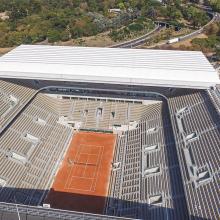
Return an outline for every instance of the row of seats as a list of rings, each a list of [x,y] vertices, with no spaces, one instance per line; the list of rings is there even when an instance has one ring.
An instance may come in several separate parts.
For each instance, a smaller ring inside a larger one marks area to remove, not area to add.
[[[219,88],[214,88],[216,89],[212,89],[207,91],[209,95],[211,100],[212,100],[213,104],[216,108],[219,113],[220,111],[220,101],[219,103],[220,93]]]
[[[165,103],[161,102],[160,103],[147,105],[143,113],[136,129],[127,131],[118,137],[113,167],[109,197],[106,210],[106,214],[145,219],[187,219],[187,211],[177,155],[175,152],[175,143],[173,138],[172,129],[169,118],[168,109]]]
[[[46,95],[39,94],[6,131],[2,135],[0,141],[0,201],[5,201],[36,205],[40,203],[51,183],[60,161],[67,146],[72,132],[70,128],[57,123],[59,117],[64,116],[69,120],[81,122],[81,128],[94,129],[110,129],[113,124],[126,124],[131,121],[138,121],[136,128],[131,128],[118,136],[109,192],[109,197],[106,208],[106,214],[127,217],[147,219],[218,219],[219,213],[220,195],[219,186],[220,180],[219,157],[220,153],[219,112],[220,103],[218,91],[197,91],[165,88],[162,90],[146,88],[150,91],[159,91],[168,97],[168,105],[164,102],[146,105],[134,103],[123,103],[115,101],[92,100],[88,98],[80,99],[56,99]],[[0,80],[0,132],[4,129],[10,121],[43,86],[56,85],[56,82],[51,82]],[[62,84],[68,86],[73,84],[67,82]],[[87,89],[87,84],[81,84]],[[139,88],[127,88],[136,90]]]
[[[10,80],[0,80],[0,129],[0,133],[2,132],[5,127],[6,127],[13,117],[15,117],[18,112],[23,108],[25,104],[27,104],[29,100],[33,97],[37,90],[36,89],[32,83],[32,81],[28,81]]]
[[[220,192],[219,188],[220,178],[220,157],[219,159],[220,151],[220,120],[218,108],[220,104],[219,100],[214,92],[215,91],[198,91],[194,93],[169,99],[169,105],[171,112],[171,117],[174,130],[174,134],[176,139],[178,155],[180,163],[188,207],[190,219],[219,219],[220,213]]]
[[[0,82],[0,108],[1,106],[0,115],[0,131],[1,133],[9,123],[16,115],[28,102],[37,92],[49,86],[58,86],[82,88],[88,89],[94,87],[98,89],[102,89],[102,92],[98,92],[100,97],[104,93],[103,89],[110,89],[111,85],[105,84],[94,84],[84,83],[62,82],[48,81],[30,80],[8,79],[2,79]],[[82,119],[82,114],[84,117],[86,112],[81,112],[79,117],[76,113],[77,119],[81,118],[84,122],[84,126],[89,128],[97,126],[103,129],[109,125],[106,121],[102,118],[95,122],[89,118],[90,115],[93,118],[94,115],[90,111],[88,117],[88,124],[86,118]],[[175,89],[165,88],[145,87],[145,91],[158,92],[164,95],[168,96],[172,96],[178,93]],[[128,109],[131,119],[131,120],[136,119],[136,115],[141,111],[135,112],[136,106],[130,105]],[[119,112],[116,117],[113,121],[119,121],[119,123],[124,123],[124,115],[128,115],[128,112]],[[134,86],[124,86],[123,90],[132,91],[139,91],[141,88]],[[114,85],[115,90],[119,89],[121,92],[122,86],[120,86]],[[110,95],[111,91],[109,90],[104,96]],[[120,99],[123,96],[120,91],[118,95]],[[132,96],[135,100],[137,98],[137,94]],[[184,90],[177,90],[183,94]],[[59,108],[59,105],[55,105],[55,109]],[[71,113],[70,109],[68,109],[68,113],[72,114]],[[113,97],[117,96],[114,92]],[[85,94],[91,96],[93,93],[89,94]],[[83,95],[81,91],[79,95]],[[114,114],[112,110],[110,114]],[[75,92],[78,91],[76,88]],[[119,105],[119,110],[121,108]],[[49,105],[51,102],[48,102]],[[108,110],[110,107],[107,107]],[[112,122],[109,123],[112,125]],[[131,107],[131,111],[129,110]]]
[[[51,87],[57,88],[61,88],[60,92],[61,90],[62,92],[62,88],[69,88],[70,90],[65,91],[64,95],[65,94],[70,93],[75,89],[80,89],[79,96],[83,96],[84,95],[81,89],[85,89],[84,91],[88,93],[89,92],[94,91],[99,92],[99,97],[103,95],[105,97],[110,97],[112,93],[113,91],[115,96],[120,95],[121,94],[116,92],[118,91],[122,91],[120,92],[124,94],[127,92],[131,94],[133,90],[134,91],[140,91],[138,92],[148,91],[162,94],[166,96],[171,96],[190,92],[183,89],[178,89],[166,87],[162,87],[142,86],[143,87],[133,85],[113,84],[115,85],[100,83],[96,83],[78,82],[64,81],[66,82],[59,81],[35,80],[34,81],[34,86],[38,88],[39,89]],[[133,99],[137,99],[138,94],[135,94]],[[97,96],[95,94],[95,92],[93,96]]]
[[[134,121],[139,120],[142,114],[145,109],[144,105],[139,103],[127,102],[122,102],[115,100],[109,100],[103,99],[95,100],[97,99],[92,100],[88,98],[64,99],[60,99],[49,97],[47,97],[51,100],[47,103],[53,103],[52,110],[57,111],[58,114],[67,118],[68,121],[81,122],[81,128],[88,129],[96,129],[111,130],[113,125],[120,125],[126,124],[130,121]]]
[[[0,140],[0,184],[2,183],[0,190],[0,202],[15,202],[30,205],[40,205],[46,193],[49,190],[58,167],[63,158],[64,153],[68,146],[70,139],[72,136],[72,129],[64,125],[58,123],[59,115],[48,107],[48,97],[42,94],[38,94],[36,97],[3,134]]]

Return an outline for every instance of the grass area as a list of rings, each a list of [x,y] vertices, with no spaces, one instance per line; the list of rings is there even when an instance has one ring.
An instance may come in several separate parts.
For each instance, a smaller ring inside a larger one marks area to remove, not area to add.
[[[195,38],[193,38],[192,39],[188,39],[184,41],[178,42],[172,45],[173,47],[174,48],[179,49],[184,48],[191,47],[193,46],[192,41],[194,39],[195,39]],[[206,34],[202,33],[201,34],[196,36],[196,37],[197,38],[200,39],[207,39],[208,37]]]
[[[75,40],[71,40],[66,42],[58,42],[57,45],[74,46],[80,46],[97,47],[106,47],[110,46],[114,44],[114,42],[109,36],[109,32],[103,32],[105,33],[98,34],[95,36],[83,37]]]
[[[113,45],[116,44],[116,43],[111,36],[111,32],[109,31],[105,31],[107,32],[100,33],[96,35],[92,36],[77,38],[78,39],[73,39],[63,42],[64,41],[59,41],[55,43],[50,43],[46,40],[39,43],[40,44],[69,46],[80,46],[99,47],[108,47]],[[149,32],[155,28],[155,24],[151,23],[142,27],[145,27],[139,31],[135,31],[135,29],[132,31],[131,31],[129,35],[126,35],[121,39],[116,42],[119,43],[136,38],[145,34]],[[11,49],[9,48],[0,48],[0,55],[1,53],[3,54],[9,51]],[[121,28],[116,30],[116,31],[120,32],[126,28],[128,27],[126,26],[125,26]],[[135,27],[130,26],[131,30]]]
[[[114,42],[118,42],[127,41],[133,39],[148,33],[149,32],[153,30],[156,26],[151,20],[143,18],[140,18],[128,25],[116,30],[116,29],[111,30],[110,34],[109,32],[109,36]]]

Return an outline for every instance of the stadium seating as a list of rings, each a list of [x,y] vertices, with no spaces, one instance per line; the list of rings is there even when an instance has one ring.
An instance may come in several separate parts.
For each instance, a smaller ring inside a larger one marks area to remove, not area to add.
[[[8,80],[7,80],[0,80],[0,109],[1,107],[0,114],[0,134],[2,131],[15,116],[34,95],[36,92],[34,85],[32,85],[31,81]]]
[[[199,91],[195,93],[169,99],[169,105],[171,110],[172,120],[176,138],[178,155],[180,163],[186,195],[186,200],[188,204],[188,209],[191,219],[219,219],[219,209],[220,199],[219,182],[220,180],[219,176],[220,168],[219,169],[220,159],[219,157],[220,153],[220,140],[219,125],[220,119],[217,107],[219,104],[216,94],[211,93],[204,91]],[[176,123],[179,115],[181,119],[181,124]],[[181,115],[179,113],[180,109],[184,109]],[[179,127],[183,124],[183,130]],[[214,94],[215,99],[212,98]]]
[[[163,98],[151,95],[147,96],[148,103],[143,104],[138,100],[126,100],[123,95],[117,94],[115,99],[113,93],[107,99],[105,93],[99,95],[104,97],[92,97],[93,93],[77,96],[76,91],[71,97],[71,92],[50,91],[41,89],[48,86],[56,86],[57,82],[22,80],[0,80],[0,202],[8,202],[29,205],[41,205],[53,181],[54,176],[68,146],[74,130],[68,124],[62,123],[61,118],[73,123],[80,122],[80,129],[111,131],[114,126],[128,125],[125,129],[118,132],[108,197],[104,214],[122,217],[148,219],[218,219],[219,214],[220,194],[219,188],[220,138],[219,126],[220,122],[220,107],[219,94],[217,90],[191,90],[145,87],[146,91],[162,93]],[[89,85],[85,83],[76,83],[64,82],[59,84],[67,87],[73,85],[86,89]],[[142,89],[126,86],[127,90]],[[106,85],[97,85],[102,89],[110,87]],[[130,122],[136,122],[136,126],[130,126]],[[120,86],[115,85],[115,89],[120,89]]]
[[[215,88],[217,89],[211,89],[208,91],[206,92],[209,94],[210,98],[213,103],[213,105],[218,109],[216,110],[220,111],[220,101],[219,103],[220,94],[219,89]]]
[[[163,102],[146,106],[145,111],[140,121],[137,129],[130,131],[126,131],[122,136],[118,138],[116,155],[114,159],[114,163],[120,162],[120,168],[112,171],[112,186],[110,190],[110,196],[106,210],[107,214],[145,219],[171,219],[187,219],[187,212],[183,189],[177,156],[175,153],[175,143],[172,134],[172,130],[168,114],[167,106]]]
[[[85,98],[65,99],[53,99],[51,96],[50,102],[48,98],[48,103],[53,103],[54,107],[51,108],[55,111],[61,116],[65,116],[69,121],[82,122],[81,129],[92,129],[111,130],[114,124],[121,125],[128,123],[128,121],[135,121],[139,120],[145,108],[143,105],[137,103],[131,102],[121,102],[116,100],[98,99]],[[101,115],[97,116],[98,108],[102,111]]]
[[[45,95],[39,94],[34,100],[22,113],[0,138],[0,164],[1,176],[6,182],[6,183],[1,192],[0,201],[9,202],[15,202],[30,205],[37,205],[41,203],[45,195],[45,191],[49,189],[51,183],[63,156],[64,152],[67,148],[72,134],[71,128],[65,126],[57,123],[59,116],[54,112],[52,110]]]

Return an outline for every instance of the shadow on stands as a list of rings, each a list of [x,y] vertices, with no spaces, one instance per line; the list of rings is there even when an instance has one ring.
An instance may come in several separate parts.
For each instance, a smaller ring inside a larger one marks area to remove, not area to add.
[[[103,215],[105,203],[109,199],[101,196],[97,196],[85,195],[73,193],[50,191],[49,198],[46,198],[44,203],[49,202],[50,199],[50,208],[42,208],[43,202],[36,206],[32,206],[28,205],[29,201],[32,205],[34,200],[36,203],[39,198],[33,197],[31,202],[28,198],[31,195],[36,195],[36,191],[40,195],[45,195],[48,193],[44,190],[30,189],[19,189],[9,188],[5,187],[2,191],[11,194],[9,201],[4,201],[0,196],[0,220],[41,220],[64,219],[69,219],[73,220],[78,219],[90,220],[94,219],[98,220],[117,219],[132,219],[137,218],[138,214],[128,210],[127,215],[119,216],[111,216]],[[173,216],[174,210],[169,208],[158,206],[160,205],[151,205],[128,201],[122,201],[115,199],[116,202],[121,203],[129,203],[130,207],[140,207],[140,209],[149,209],[148,213],[157,209],[160,210],[160,218],[156,217],[152,218],[153,217],[146,215],[138,219],[157,219],[161,220],[166,219],[174,219],[169,217]],[[192,217],[192,219],[199,220],[207,220],[200,217]],[[165,214],[161,215],[161,212]]]
[[[1,188],[1,182],[0,185],[0,220],[29,219],[33,220],[38,219],[42,220],[59,219],[114,219],[114,217],[93,215],[94,214],[77,213],[82,212],[100,214],[104,213],[105,206],[112,210],[107,212],[115,216],[121,217],[121,219],[132,218],[159,220],[167,219],[176,220],[180,220],[175,218],[177,210],[181,209],[184,216],[180,219],[206,220],[207,219],[197,216],[188,216],[184,194],[183,183],[181,180],[180,168],[178,166],[178,159],[175,141],[173,137],[171,123],[167,111],[168,107],[164,105],[163,110],[167,112],[162,114],[168,116],[163,118],[164,135],[166,149],[165,151],[169,169],[168,169],[171,187],[171,194],[174,199],[173,208],[164,207],[159,201],[155,201],[151,204],[147,204],[111,198],[107,198],[102,196],[95,196],[72,193],[52,191],[48,194],[48,191],[33,189],[9,188],[5,187]],[[51,208],[42,208],[43,203],[44,202],[50,204]],[[214,117],[213,111],[207,106],[212,117]],[[108,203],[108,201],[114,201],[114,206]],[[120,210],[120,207],[127,207],[126,210]],[[172,171],[173,167],[178,170],[175,172]],[[14,205],[11,203],[23,204],[25,205]],[[63,211],[66,210],[74,210],[73,212],[69,211]],[[45,200],[45,195],[49,195]],[[3,203],[8,201],[10,204]],[[58,209],[64,209],[64,210],[56,210]]]
[[[218,131],[219,133],[220,131],[220,117],[219,113],[214,105],[214,104],[210,97],[208,96],[206,95],[208,94],[202,93],[203,99],[204,99],[204,103],[206,107],[206,109],[207,109],[212,120],[213,126],[216,126],[216,128]]]
[[[180,169],[179,164],[176,145],[172,128],[171,119],[168,110],[169,109],[166,102],[165,101],[162,107],[162,115],[168,117],[162,117],[162,125],[165,129],[164,130],[164,136],[163,136],[165,144],[165,155],[167,159],[168,170],[170,179],[169,178],[171,194],[173,198],[173,202],[174,210],[179,210],[180,214],[182,210],[182,212],[184,216],[182,219],[189,219],[189,213],[188,215],[187,205],[185,197],[184,192],[183,182]],[[175,168],[175,173],[174,171]]]
[[[7,82],[37,90],[44,88],[48,86],[68,88],[73,88],[69,90],[62,90],[57,91],[54,89],[52,89],[51,93],[60,94],[76,95],[85,96],[91,96],[110,97],[115,96],[116,98],[121,96],[121,98],[142,99],[146,99],[146,98],[154,100],[157,98],[161,101],[161,97],[159,97],[155,94],[161,94],[168,97],[172,97],[191,93],[199,90],[193,89],[180,88],[158,87],[154,86],[126,85],[122,84],[116,85],[118,84],[96,83],[79,82],[63,81],[55,81],[49,80],[47,81],[43,80],[21,79],[10,79],[4,78],[2,80]],[[47,91],[42,90],[41,92],[49,93],[48,89]],[[93,87],[94,91],[90,89]],[[98,91],[99,88],[102,91]]]

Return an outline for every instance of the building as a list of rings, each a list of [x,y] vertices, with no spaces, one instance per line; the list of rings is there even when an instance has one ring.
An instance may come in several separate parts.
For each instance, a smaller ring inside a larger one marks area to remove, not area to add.
[[[219,92],[216,85],[220,83],[217,73],[201,52],[99,48],[95,48],[22,45],[0,58],[0,201],[1,219],[12,219],[19,215],[28,219],[79,219],[121,219],[218,219],[220,212],[220,193],[219,188],[220,156],[220,114]],[[104,175],[107,184],[102,194],[95,193]],[[105,155],[105,149],[110,150],[105,160],[99,155]],[[115,145],[109,142],[106,137],[115,138]],[[103,137],[107,139],[101,144],[97,144]],[[106,170],[101,171],[106,162]]]

